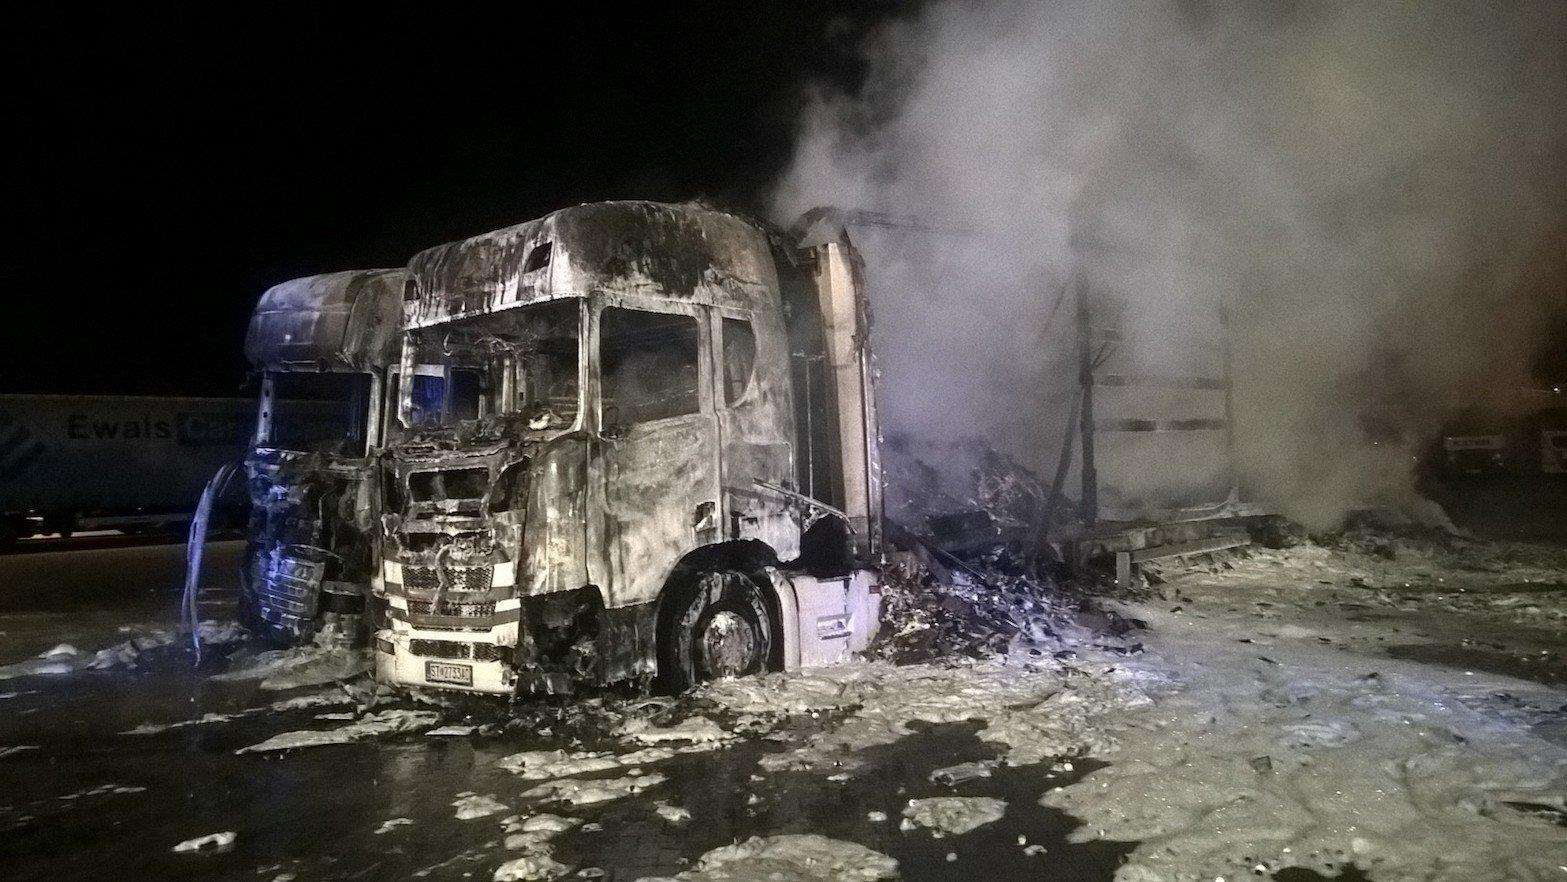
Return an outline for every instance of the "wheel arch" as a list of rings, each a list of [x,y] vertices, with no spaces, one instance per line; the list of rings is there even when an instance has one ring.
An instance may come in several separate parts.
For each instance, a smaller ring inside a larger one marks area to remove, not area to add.
[[[772,632],[780,637],[773,641],[769,657],[769,669],[782,670],[786,659],[784,653],[785,617],[778,586],[770,573],[776,573],[780,564],[775,551],[767,544],[755,539],[727,541],[701,547],[685,554],[672,569],[656,600],[654,644],[655,668],[662,677],[668,641],[672,638],[674,621],[683,609],[702,574],[718,571],[735,571],[746,575],[760,590],[769,615]]]

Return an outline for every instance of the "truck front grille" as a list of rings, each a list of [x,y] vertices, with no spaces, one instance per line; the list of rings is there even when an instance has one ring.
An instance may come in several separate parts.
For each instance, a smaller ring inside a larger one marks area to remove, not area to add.
[[[249,593],[256,616],[268,625],[294,635],[300,634],[315,614],[325,568],[323,562],[305,559],[289,554],[284,548],[275,547],[269,551],[256,555],[249,568],[246,589]]]
[[[448,567],[446,572],[449,590],[476,592],[490,590],[493,573],[492,568],[489,564],[470,567]],[[440,580],[435,567],[424,566],[404,566],[402,569],[405,587],[420,591],[436,591],[440,586]]]
[[[435,569],[431,567],[404,566],[402,570],[405,587],[411,589],[423,591],[435,591],[439,586],[439,581]]]
[[[477,643],[472,645],[472,657],[474,661],[479,662],[504,661],[504,647],[486,643]]]
[[[470,657],[469,644],[461,642],[418,639],[410,640],[410,651],[417,656],[447,659],[466,659]]]
[[[477,662],[503,661],[506,649],[491,643],[475,643],[471,644],[463,642],[420,639],[414,639],[409,642],[409,649],[415,656],[453,660],[471,660]]]
[[[495,605],[494,601],[467,603],[444,601],[439,604],[429,601],[409,600],[408,605],[410,613],[421,615],[436,615],[469,618],[489,618],[495,614]]]

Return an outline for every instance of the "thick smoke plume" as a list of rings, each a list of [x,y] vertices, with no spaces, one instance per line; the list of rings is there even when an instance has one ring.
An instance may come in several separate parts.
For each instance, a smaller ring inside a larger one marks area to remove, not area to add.
[[[889,429],[934,446],[968,434],[988,435],[1048,472],[1053,470],[1076,377],[1074,292],[1080,284],[1105,303],[1125,300],[1125,320],[1146,339],[1097,354],[1130,369],[1190,375],[1217,369],[1184,347],[1184,333],[1208,333],[1221,297],[1232,312],[1240,477],[1251,493],[1322,527],[1351,506],[1407,493],[1413,446],[1429,437],[1451,403],[1479,401],[1524,384],[1538,332],[1562,307],[1564,235],[1564,112],[1567,3],[1057,3],[1031,2],[937,3],[883,26],[864,47],[869,74],[855,94],[815,91],[808,100],[794,161],[773,199],[781,219],[817,204],[849,206],[917,223],[852,228],[870,266]],[[1182,491],[1204,467],[1133,448],[1105,478],[1143,492]],[[1170,404],[1119,402],[1134,411]]]

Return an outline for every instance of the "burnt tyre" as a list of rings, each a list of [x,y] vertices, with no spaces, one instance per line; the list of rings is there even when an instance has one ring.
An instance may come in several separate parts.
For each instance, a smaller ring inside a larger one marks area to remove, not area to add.
[[[764,591],[754,579],[738,571],[718,571],[701,574],[690,587],[674,596],[675,602],[664,619],[660,642],[659,674],[665,690],[680,693],[699,683],[723,677],[740,676],[765,672],[773,655],[774,627]]]

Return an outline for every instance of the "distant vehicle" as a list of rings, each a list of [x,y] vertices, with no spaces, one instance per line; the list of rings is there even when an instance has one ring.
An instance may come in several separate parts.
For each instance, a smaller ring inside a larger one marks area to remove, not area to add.
[[[1507,440],[1504,434],[1473,434],[1469,435],[1447,435],[1443,436],[1444,465],[1449,474],[1462,475],[1492,474],[1504,472],[1507,466]]]
[[[246,356],[261,373],[261,393],[253,443],[244,463],[251,511],[242,570],[240,618],[253,630],[277,643],[290,644],[312,636],[330,617],[350,639],[355,636],[375,569],[380,498],[378,475],[370,453],[380,442],[389,367],[396,359],[405,271],[386,269],[334,273],[292,280],[267,289],[258,303],[246,336]]]
[[[1541,431],[1541,471],[1550,474],[1567,474],[1567,430],[1555,430],[1547,429]]]
[[[217,467],[240,458],[255,421],[254,399],[145,397],[96,395],[4,395],[0,397],[0,547],[27,536],[112,528],[133,532],[186,522],[206,481]]]

